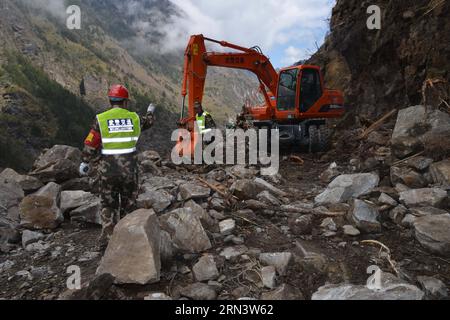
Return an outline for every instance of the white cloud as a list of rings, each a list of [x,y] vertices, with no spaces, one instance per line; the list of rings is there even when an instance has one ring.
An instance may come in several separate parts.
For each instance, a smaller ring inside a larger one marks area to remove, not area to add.
[[[202,33],[210,37],[228,41],[246,46],[258,45],[266,51],[271,50],[274,46],[281,45],[302,41],[314,44],[314,39],[302,37],[306,34],[310,34],[319,28],[326,28],[326,20],[330,15],[334,0],[286,0],[282,1],[276,0],[230,0],[226,1],[216,0],[169,0],[185,12],[185,16],[174,18],[166,31],[169,39],[181,41],[181,45],[185,45],[185,37],[191,34]],[[178,39],[182,34],[184,38]]]
[[[293,46],[289,46],[284,52],[285,56],[282,60],[283,65],[292,65],[297,62],[307,57],[307,55],[303,49],[297,48]]]

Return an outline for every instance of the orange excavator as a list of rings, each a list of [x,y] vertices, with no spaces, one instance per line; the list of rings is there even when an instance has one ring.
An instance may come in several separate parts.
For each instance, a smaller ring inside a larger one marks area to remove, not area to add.
[[[298,144],[308,146],[311,152],[323,150],[328,144],[327,140],[328,132],[326,119],[342,117],[345,111],[343,94],[339,91],[326,89],[324,85],[324,80],[319,67],[311,65],[300,65],[289,67],[277,72],[268,58],[264,55],[259,47],[246,48],[223,41],[219,41],[199,35],[193,35],[190,39],[185,52],[184,72],[182,92],[183,99],[181,117],[181,123],[192,131],[194,127],[195,117],[194,107],[196,102],[202,103],[208,67],[221,67],[248,70],[257,76],[265,103],[261,106],[252,106],[247,108],[248,117],[256,128],[278,129],[280,133],[280,143]],[[209,52],[206,48],[206,41],[235,50],[231,52]],[[188,113],[186,116],[186,96],[188,96]]]

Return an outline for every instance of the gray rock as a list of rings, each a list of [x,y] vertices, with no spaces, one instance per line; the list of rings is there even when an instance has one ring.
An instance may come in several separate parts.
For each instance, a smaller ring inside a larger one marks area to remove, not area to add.
[[[314,219],[313,215],[309,214],[307,215],[303,215],[291,218],[288,222],[289,223],[289,227],[293,235],[304,235],[309,234],[312,232],[313,220]]]
[[[412,214],[413,214],[416,216],[438,215],[449,213],[445,210],[432,207],[418,207],[420,208],[415,208],[411,209]]]
[[[148,191],[145,193],[139,195],[137,200],[137,204],[138,208],[151,209],[155,210],[155,212],[160,213],[164,212],[168,208],[169,208],[175,199],[174,196],[165,190],[157,190],[155,191]]]
[[[340,175],[340,171],[339,171],[337,163],[334,162],[319,176],[320,180],[325,183],[329,183],[335,178]]]
[[[433,179],[434,183],[439,184],[446,185],[450,185],[450,159],[447,159],[447,160],[432,164],[430,168],[430,172]]]
[[[336,224],[334,220],[335,219],[328,217],[330,218],[325,218],[322,222],[320,226],[321,228],[328,229],[330,231],[334,231],[334,233],[338,229]]]
[[[172,189],[176,187],[176,184],[170,179],[166,177],[152,176],[152,177],[146,180],[145,181],[145,182],[141,187],[143,193],[146,193],[152,191],[164,190],[168,190]]]
[[[322,287],[312,296],[312,300],[421,300],[424,298],[424,294],[420,289],[397,278],[393,275],[388,273],[380,272],[381,276],[380,289],[370,289],[366,286],[360,285],[345,284],[335,285],[327,285]],[[375,275],[368,279],[368,283],[373,283]]]
[[[426,111],[425,106],[413,106],[399,111],[399,112],[395,128],[392,135],[391,146],[394,153],[398,158],[403,159],[412,154],[421,150],[422,144],[419,138],[426,130],[425,128],[426,124]]]
[[[287,284],[284,284],[280,286],[280,287],[273,291],[263,293],[261,297],[261,300],[283,301],[294,300],[304,300],[304,297],[300,290],[292,286]]]
[[[389,216],[392,221],[398,224],[401,224],[405,217],[408,212],[407,208],[402,205],[397,206],[397,207],[390,211]]]
[[[420,188],[428,186],[428,182],[423,176],[412,169],[405,167],[391,167],[390,175],[392,184],[394,185],[400,183],[405,185],[411,188]]]
[[[100,225],[102,224],[101,219],[101,212],[102,208],[101,203],[101,199],[94,197],[92,201],[70,212],[70,217],[71,221],[74,221],[95,224]]]
[[[80,207],[90,203],[98,200],[98,198],[91,193],[82,191],[62,191],[61,193],[60,208],[63,213],[65,213],[69,211]]]
[[[31,252],[36,251],[43,252],[49,249],[50,249],[51,245],[41,240],[37,241],[39,242],[32,243],[26,246],[25,249],[26,251]]]
[[[232,219],[229,219],[222,221],[219,223],[220,233],[223,235],[229,235],[233,233],[236,227],[236,221]]]
[[[43,187],[43,183],[36,178],[34,177],[23,175],[18,174],[17,172],[12,169],[8,168],[1,172],[0,176],[0,180],[13,181],[17,183],[25,192],[30,192],[35,191]]]
[[[6,216],[12,220],[18,220],[18,208],[20,201],[25,197],[24,192],[20,185],[16,182],[1,178],[0,179],[0,216]]]
[[[398,204],[398,202],[388,195],[384,193],[382,193],[379,198],[378,201],[381,205],[382,204],[388,205],[392,207],[396,207]]]
[[[343,226],[343,231],[345,235],[353,237],[359,236],[361,234],[359,230],[354,227],[350,225],[347,225]]]
[[[64,191],[81,191],[90,192],[92,188],[91,183],[91,181],[89,177],[84,177],[80,178],[77,178],[71,179],[62,183],[60,188]]]
[[[208,250],[212,247],[211,243],[203,227],[199,218],[193,214],[192,210],[188,208],[183,208],[171,212],[161,217],[161,222],[162,228],[170,234],[176,247],[182,251],[185,251],[189,253],[199,253]]]
[[[446,256],[450,256],[450,214],[444,214],[442,215],[430,215],[416,218],[414,221],[415,236],[417,240],[420,244],[431,252]]]
[[[231,260],[236,258],[248,252],[248,248],[247,247],[242,245],[237,245],[239,246],[225,248],[220,254],[220,256],[224,257],[227,260]]]
[[[209,197],[211,193],[210,189],[201,185],[194,183],[187,183],[180,186],[179,190],[181,198],[185,201],[193,199],[195,200],[200,199],[205,199]]]
[[[353,210],[351,212],[351,218],[358,228],[368,233],[377,232],[381,232],[381,225],[379,221],[378,222],[379,217],[379,213],[377,208],[365,202],[355,198],[353,206]]]
[[[234,195],[240,199],[241,200],[246,200],[255,199],[257,196],[261,191],[261,190],[256,183],[252,180],[248,180],[244,179],[245,180],[238,180],[234,182],[230,189]]]
[[[411,214],[406,214],[404,218],[401,223],[402,226],[406,228],[412,228],[414,225],[415,220],[417,217]]]
[[[236,165],[226,170],[228,174],[239,179],[250,179],[254,178],[254,176],[258,174],[258,170],[254,169],[249,169],[244,166],[240,165]]]
[[[283,197],[287,197],[288,195],[287,193],[278,188],[274,186],[268,182],[260,178],[255,178],[254,181],[260,190],[263,190],[268,191],[274,195],[276,196]]]
[[[198,263],[194,265],[193,269],[193,273],[195,277],[196,280],[200,282],[216,279],[219,277],[219,272],[217,268],[216,263],[213,256],[211,255],[204,255],[198,262]]]
[[[170,234],[164,230],[160,230],[160,237],[161,235],[160,242],[160,253],[161,261],[163,264],[167,264],[171,263],[174,256],[174,252],[175,252]]]
[[[429,155],[438,154],[450,149],[450,114],[437,109],[430,108],[426,123],[427,127],[427,131],[419,138],[422,144],[426,150]]]
[[[435,188],[426,188],[422,189],[417,189],[405,191],[400,193],[400,201],[410,208],[415,207],[427,207],[425,206],[437,207],[439,208],[448,205],[448,199],[447,192],[441,189]]]
[[[64,218],[59,206],[61,187],[57,184],[50,182],[37,192],[24,198],[20,204],[19,209],[21,220],[21,225],[26,228],[35,229],[55,229],[63,222]]]
[[[79,177],[78,167],[81,162],[81,151],[76,148],[68,146],[57,145],[52,148],[44,152],[36,161],[34,165],[34,170],[30,174],[45,183],[50,182],[62,182]]]
[[[15,262],[10,260],[6,260],[5,262],[1,263],[0,264],[0,274],[1,274],[11,269],[15,264]]]
[[[28,245],[43,239],[45,238],[45,235],[39,232],[35,232],[27,230],[24,230],[22,234],[22,244],[23,248],[26,248]]]
[[[278,207],[282,205],[281,204],[280,200],[279,200],[268,191],[264,191],[257,195],[257,199],[262,202],[270,206]]]
[[[279,275],[284,276],[286,273],[288,269],[289,265],[292,260],[293,256],[292,253],[288,252],[285,252],[281,253],[264,253],[260,254],[259,259],[262,263],[266,265],[275,267]]]
[[[268,267],[263,267],[261,270],[261,275],[263,284],[266,288],[273,289],[276,287],[276,270],[274,266],[266,266]]]
[[[448,298],[448,293],[446,285],[440,280],[432,277],[422,276],[418,276],[417,279],[421,286],[424,291],[429,299],[443,299]]]
[[[113,235],[109,243],[105,254],[97,270],[97,275],[110,274],[115,278],[115,284],[137,284],[144,285],[159,282],[161,265],[160,256],[160,230],[157,216],[153,210],[144,210],[142,209],[128,215],[123,219],[119,223],[115,228]]]
[[[215,290],[210,286],[206,284],[200,283],[196,283],[183,288],[180,292],[180,294],[185,297],[189,298],[193,300],[197,300],[199,301],[204,300],[208,301],[217,299],[217,294]]]
[[[323,205],[341,203],[366,194],[370,193],[374,188],[378,186],[380,180],[378,175],[370,173],[364,174],[342,175],[334,180],[322,194],[318,195],[315,199],[316,204]]]
[[[186,203],[185,203],[184,207],[187,208],[191,209],[194,215],[198,217],[201,221],[207,225],[211,225],[214,223],[213,222],[210,216],[206,210],[201,206],[194,201],[192,200],[191,200]]]
[[[269,209],[269,206],[267,204],[260,201],[254,200],[248,200],[244,202],[245,206],[245,208],[253,210],[264,210]]]
[[[419,171],[423,171],[429,168],[430,166],[434,161],[435,160],[426,157],[420,156],[416,157],[415,157],[405,162],[405,164],[414,169]]]
[[[173,300],[172,298],[168,296],[164,293],[153,293],[144,298],[144,300],[149,301],[169,301]]]

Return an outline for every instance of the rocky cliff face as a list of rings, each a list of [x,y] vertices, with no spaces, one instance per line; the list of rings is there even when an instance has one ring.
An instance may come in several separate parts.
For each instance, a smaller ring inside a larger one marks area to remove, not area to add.
[[[331,30],[324,44],[312,58],[310,62],[321,65],[325,71],[327,85],[344,90],[346,94],[347,104],[361,120],[371,122],[373,118],[386,111],[395,108],[400,108],[423,103],[422,89],[424,84],[428,79],[428,89],[433,86],[441,94],[433,94],[427,103],[437,107],[441,105],[446,108],[441,99],[449,96],[450,64],[450,18],[450,5],[448,1],[435,0],[375,1],[338,0],[331,17]],[[366,22],[370,15],[366,11],[370,5],[378,5],[381,9],[381,30],[368,30]]]

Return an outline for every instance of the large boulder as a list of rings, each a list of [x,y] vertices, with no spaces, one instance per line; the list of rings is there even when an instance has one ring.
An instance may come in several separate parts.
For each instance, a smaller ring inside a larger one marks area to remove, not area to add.
[[[78,169],[81,162],[81,151],[78,149],[73,147],[60,145],[57,145],[41,154],[34,164],[33,169],[34,169],[30,174],[45,183],[50,182],[62,182],[79,177]]]
[[[353,209],[351,212],[351,219],[356,225],[359,229],[364,231],[368,233],[375,232],[381,232],[381,224],[379,221],[379,212],[377,208],[371,205],[364,201],[358,199],[354,199]]]
[[[380,179],[378,175],[373,173],[366,173],[362,174],[342,175],[334,180],[322,194],[318,195],[315,199],[316,204],[323,205],[335,204],[345,202],[347,201],[369,193],[378,186]]]
[[[15,182],[26,192],[32,192],[37,190],[43,187],[43,183],[36,178],[31,176],[21,175],[12,169],[6,168],[8,169],[3,170],[0,175],[0,180],[10,181],[14,181]]]
[[[419,217],[414,220],[413,224],[415,231],[415,237],[424,247],[432,252],[446,256],[450,256],[450,214],[443,214],[439,215],[430,215]]]
[[[436,207],[443,207],[448,206],[448,197],[447,192],[441,189],[437,188],[426,188],[420,189],[408,190],[400,193],[400,201],[408,207],[429,207],[427,206]]]
[[[160,229],[158,219],[154,211],[141,209],[136,211],[122,219],[116,227],[113,234],[106,251],[97,270],[97,275],[105,274],[109,274],[113,276],[116,284],[135,284],[144,285],[159,282],[161,265],[160,256]]]
[[[21,225],[26,228],[33,229],[55,229],[63,222],[64,218],[59,206],[60,200],[61,186],[55,183],[51,182],[37,192],[24,198],[20,204],[19,211],[20,211]]]
[[[190,208],[181,208],[183,209],[178,209],[162,216],[161,219],[161,223],[162,229],[168,232],[171,236],[174,243],[177,248],[188,253],[200,253],[211,249],[212,245],[203,227],[199,218],[194,214]]]
[[[424,297],[424,292],[417,287],[406,282],[398,278],[391,274],[382,272],[380,270],[380,288],[369,288],[368,286],[347,284],[331,285],[327,285],[322,287],[312,296],[312,300],[392,300],[422,300]],[[369,283],[373,283],[375,275],[369,279]]]
[[[433,179],[434,183],[439,184],[450,186],[450,159],[446,160],[432,164],[430,167],[430,172]]]
[[[413,106],[399,111],[395,128],[392,136],[391,145],[393,152],[397,157],[402,159],[416,152],[420,151],[423,147],[419,137],[426,132],[426,107],[419,105],[417,106]]]

